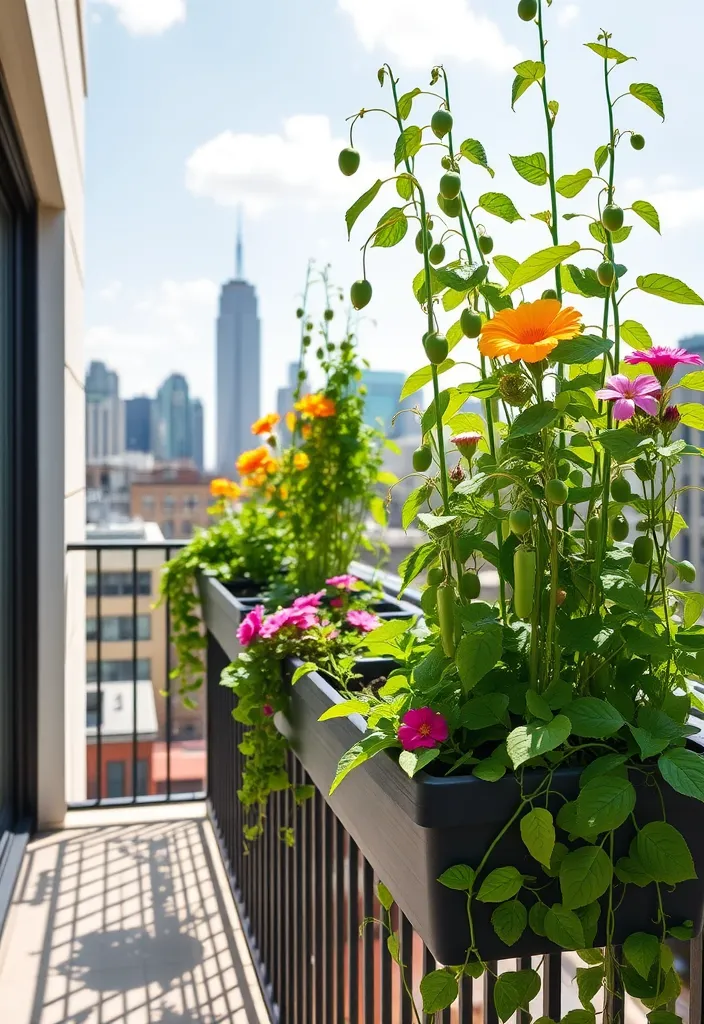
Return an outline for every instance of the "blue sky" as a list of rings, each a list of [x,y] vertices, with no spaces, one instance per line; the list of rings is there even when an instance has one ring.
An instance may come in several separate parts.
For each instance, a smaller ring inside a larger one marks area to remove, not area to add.
[[[184,372],[207,409],[206,453],[213,454],[214,328],[218,288],[233,272],[237,204],[245,209],[245,272],[258,289],[263,341],[263,411],[270,407],[298,346],[294,310],[309,256],[332,264],[335,280],[346,287],[360,274],[359,247],[383,211],[396,202],[392,184],[362,219],[348,244],[343,211],[378,176],[390,173],[395,134],[391,119],[366,117],[355,140],[364,160],[356,177],[342,180],[335,163],[350,113],[389,99],[377,84],[376,69],[388,58],[405,89],[428,86],[430,66],[442,60],[451,76],[457,141],[469,136],[483,141],[496,177],[468,164],[462,174],[471,194],[500,190],[510,195],[526,220],[511,225],[484,215],[498,252],[521,258],[551,243],[545,228],[528,216],[548,207],[547,192],[520,180],[508,157],[545,150],[538,89],[532,89],[510,110],[512,67],[518,60],[537,57],[536,28],[517,19],[513,0],[270,0],[268,4],[246,4],[240,0],[88,0],[89,94],[87,128],[87,358],[105,358],[121,375],[123,396],[152,392],[171,371]],[[582,46],[604,26],[614,33],[612,45],[639,58],[614,72],[623,92],[631,82],[654,82],[664,95],[666,122],[631,97],[617,104],[617,127],[643,132],[647,148],[638,154],[625,144],[618,149],[617,196],[622,205],[648,198],[661,212],[663,238],[639,220],[618,255],[634,274],[657,272],[675,275],[704,295],[704,186],[702,132],[698,100],[704,89],[700,44],[704,28],[704,10],[692,0],[669,5],[646,0],[554,0],[547,17],[549,91],[561,103],[556,126],[557,171],[568,174],[592,165],[594,149],[606,139],[600,60]],[[375,368],[411,371],[422,365],[423,316],[411,294],[410,281],[419,267],[412,231],[397,249],[373,251],[367,266],[376,294],[360,327],[361,350]],[[644,322],[655,339],[666,343],[704,329],[704,308],[682,306],[635,294],[623,314]],[[589,186],[577,199],[562,202],[561,212],[595,209],[595,189]],[[430,149],[418,165],[433,194],[439,150]],[[561,241],[591,241],[580,220],[561,224]],[[435,102],[419,100],[409,123],[428,124]],[[595,266],[596,253],[584,253],[577,262]]]

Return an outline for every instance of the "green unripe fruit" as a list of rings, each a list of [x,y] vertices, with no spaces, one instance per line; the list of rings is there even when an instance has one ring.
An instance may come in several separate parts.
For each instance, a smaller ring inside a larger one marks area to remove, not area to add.
[[[532,524],[532,515],[528,509],[517,509],[510,512],[508,521],[510,529],[516,536],[522,536],[530,531]]]
[[[435,616],[437,609],[437,586],[435,585],[430,586],[422,592],[420,602],[422,611],[428,616]]]
[[[605,260],[598,266],[596,273],[599,282],[602,286],[610,288],[615,278],[615,269],[613,264],[610,260]]]
[[[632,561],[629,567],[629,573],[634,582],[639,586],[643,586],[647,581],[649,574],[649,569],[647,565],[638,564],[638,562]]]
[[[438,586],[445,580],[445,572],[442,566],[433,566],[428,570],[427,577],[427,581],[430,586]]]
[[[444,155],[441,160],[441,165],[445,170],[449,170],[452,168],[453,164],[452,158],[448,155]]]
[[[453,117],[449,111],[445,109],[440,109],[435,111],[431,118],[431,128],[436,137],[441,139],[451,131],[453,126]]]
[[[602,212],[602,224],[605,229],[610,232],[616,232],[622,228],[624,221],[624,213],[623,209],[612,203],[608,203]]]
[[[568,479],[571,469],[571,464],[566,460],[561,460],[557,466],[557,475],[560,481],[564,481]]]
[[[641,134],[635,133],[631,135],[630,140],[631,147],[635,150],[640,151],[645,147],[645,139]]]
[[[458,172],[454,171],[448,171],[441,177],[439,185],[440,192],[446,200],[452,200],[459,196],[461,188],[461,178]]]
[[[626,503],[632,498],[632,491],[629,481],[621,475],[617,475],[611,483],[611,494],[615,502]]]
[[[571,400],[571,396],[569,392],[565,391],[557,394],[554,399],[553,404],[555,408],[558,412],[563,413],[565,412]]]
[[[601,522],[599,516],[593,516],[587,521],[586,528],[587,536],[590,541],[596,542],[600,539],[601,533]]]
[[[478,239],[478,247],[482,254],[489,255],[492,251],[494,247],[493,237],[486,235],[481,235]]]
[[[324,320],[328,322],[331,321],[334,317],[334,313],[332,309],[326,309],[324,312]]]
[[[368,305],[372,297],[372,287],[369,280],[364,279],[353,282],[350,291],[350,299],[353,306],[356,310],[360,310]]]
[[[422,254],[424,250],[424,241],[427,241],[428,248],[432,247],[432,236],[430,232],[421,230],[416,236],[415,242],[415,246],[418,252]]]
[[[430,467],[432,463],[432,452],[430,446],[424,445],[419,447],[413,452],[412,461],[413,467],[416,472],[426,472]]]
[[[645,482],[654,478],[654,467],[649,463],[647,459],[641,457],[641,458],[636,459],[634,467],[636,474],[641,481]]]
[[[440,194],[438,194],[438,204],[441,210],[449,217],[455,218],[459,217],[462,210],[461,198],[457,197],[454,199],[446,199]]]
[[[545,289],[540,297],[543,299],[552,299],[556,300],[558,298],[557,293],[555,289]]]
[[[430,248],[429,253],[430,262],[434,265],[439,265],[444,261],[446,253],[445,247],[440,243],[436,243]]]
[[[545,497],[550,504],[557,506],[563,505],[567,499],[568,495],[568,489],[564,481],[558,478],[553,478],[546,483],[545,490]]]
[[[308,348],[310,345],[312,340],[310,335],[304,335],[302,339],[302,344],[304,348]]]
[[[677,567],[677,573],[679,577],[683,582],[690,583],[694,582],[696,577],[696,570],[694,566],[691,562],[685,560],[679,563]]]
[[[569,477],[569,481],[576,487],[580,487],[583,485],[584,475],[582,471],[578,469],[575,469],[570,472]]]
[[[437,587],[437,607],[443,650],[446,656],[452,658],[455,653],[454,611],[455,599],[454,587],[447,583]]]
[[[479,577],[476,573],[470,572],[465,572],[460,579],[460,594],[467,600],[473,600],[479,597],[481,590],[481,585]]]
[[[449,349],[447,338],[443,335],[436,332],[432,332],[424,337],[424,346],[427,357],[431,363],[438,365],[444,362],[448,355]]]
[[[610,522],[610,533],[613,540],[618,541],[623,541],[627,538],[629,531],[629,524],[623,515],[619,514],[613,516]]]
[[[536,557],[535,552],[519,545],[514,553],[513,567],[514,571],[514,582],[513,599],[514,611],[518,619],[527,620],[533,612],[536,572]]]
[[[304,315],[304,311],[303,309],[299,307],[296,311],[296,316],[298,319],[302,319]]]
[[[647,565],[652,561],[654,550],[653,539],[649,536],[638,536],[633,544],[632,555],[635,562],[641,565]]]
[[[469,309],[464,309],[460,316],[460,325],[463,333],[466,337],[474,339],[480,336],[483,324],[481,315]]]
[[[537,0],[519,0],[517,11],[520,19],[526,22],[530,22],[536,18],[538,10],[538,5]]]
[[[338,159],[338,165],[342,173],[346,176],[350,176],[356,173],[360,165],[360,155],[358,151],[351,147],[346,147],[340,153]]]

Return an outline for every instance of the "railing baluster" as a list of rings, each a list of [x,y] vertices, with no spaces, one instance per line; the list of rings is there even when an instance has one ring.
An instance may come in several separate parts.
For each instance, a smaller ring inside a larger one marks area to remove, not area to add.
[[[343,1022],[345,1018],[346,995],[345,990],[345,940],[346,935],[345,904],[345,831],[339,819],[335,818],[334,826],[335,832],[335,975],[336,979],[335,992],[335,1021]]]
[[[518,958],[517,965],[517,970],[529,970],[532,966],[532,961],[530,957]],[[530,1024],[531,1017],[530,1013],[522,1009],[518,1014],[518,1024]]]
[[[562,955],[558,953],[547,956],[544,962],[543,995],[543,1014],[555,1020],[559,1020],[562,1014],[561,1008],[562,982]]]
[[[412,1024],[413,1018],[413,1009],[411,996],[413,992],[413,931],[409,921],[399,911],[400,925],[399,923],[401,954],[401,960],[403,967],[401,1009],[401,1024]],[[404,978],[407,989],[404,986]]]
[[[427,947],[423,944],[422,975],[424,976],[435,969],[435,960]],[[423,1014],[423,1018],[424,1024],[431,1024],[435,1015]],[[442,1019],[444,1023],[444,1017]]]
[[[498,1016],[494,1004],[494,993],[496,981],[496,976],[498,972],[498,963],[494,961],[487,963],[487,969],[484,975],[484,1024],[499,1024]]]
[[[359,876],[359,858],[358,847],[351,837],[348,837],[348,927],[347,931],[348,951],[348,984],[349,1008],[348,1019],[351,1024],[360,1024],[359,1012],[359,896],[358,886]]]
[[[374,952],[375,937],[377,933],[377,924],[368,923],[364,925],[363,936],[363,1018],[365,1022],[374,1020],[375,971]],[[363,857],[362,864],[362,895],[363,921],[376,916],[374,912],[374,881],[373,870],[370,864]]]
[[[102,734],[103,715],[102,694],[102,566],[101,562],[102,550],[98,549],[96,553],[96,649],[97,715],[96,752],[97,756],[96,767],[96,805],[100,806],[102,802]]]
[[[334,850],[334,815],[327,803],[322,800],[323,814],[323,877],[324,881],[323,894],[323,1002],[324,1013],[322,1021],[328,1020],[333,1007],[334,989],[334,944],[333,913],[334,907],[333,894]]]
[[[458,1024],[473,1024],[473,982],[471,978],[464,975],[460,981],[459,990],[459,1019]]]
[[[700,935],[689,943],[689,961],[690,965],[689,976],[689,1024],[701,1024],[704,1020],[704,982],[703,975],[704,965],[703,961],[704,955],[704,937]]]
[[[167,597],[165,605],[165,662],[166,668],[165,695],[166,784],[166,797],[170,802],[172,792],[171,781],[171,760],[172,704],[171,655],[171,631],[170,598]],[[165,561],[169,562],[171,555],[171,549],[167,546],[165,550]]]
[[[304,990],[306,973],[304,963],[303,907],[304,903],[302,845],[303,808],[297,808],[294,816],[296,835],[296,842],[293,848],[295,872],[294,881],[293,934],[295,983],[295,999],[294,1024],[306,1024],[304,1013],[304,1003],[305,995]],[[297,759],[295,759],[294,784],[299,784],[302,780],[302,770]]]
[[[132,647],[133,679],[132,707],[133,717],[132,752],[132,802],[137,803],[137,770],[138,748],[138,665],[137,628],[138,619],[137,604],[137,585],[138,575],[137,546],[132,546]]]
[[[392,967],[393,961],[389,952],[387,941],[391,934],[384,929],[380,929],[379,940],[379,1000],[380,1022],[392,1021],[392,990],[393,986],[392,973]],[[379,916],[382,920],[386,920],[387,914],[383,907],[379,906]]]

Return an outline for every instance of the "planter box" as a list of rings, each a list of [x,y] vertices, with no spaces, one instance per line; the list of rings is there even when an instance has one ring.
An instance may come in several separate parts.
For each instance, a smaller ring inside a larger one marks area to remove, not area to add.
[[[276,724],[333,810],[438,961],[444,964],[462,963],[470,940],[464,895],[440,885],[436,879],[446,869],[461,862],[475,867],[492,841],[520,803],[517,780],[510,774],[494,784],[469,776],[436,777],[423,772],[410,780],[390,753],[383,752],[353,771],[331,797],[327,796],[340,756],[359,739],[366,725],[359,715],[320,723],[318,717],[342,696],[316,672],[301,678],[293,689],[289,714],[276,716]],[[495,905],[475,902],[473,914],[479,948],[484,959],[492,960],[559,952],[560,948],[526,930],[520,940],[510,948],[498,939],[489,921]],[[700,879],[704,879],[704,831],[700,804],[676,793],[663,783],[668,819],[687,839]],[[542,893],[545,903],[560,902],[559,884],[547,878],[524,848],[517,823],[498,844],[486,869],[510,865],[552,887]],[[657,909],[654,885],[642,890],[630,885],[616,917],[616,944],[636,930],[651,930]],[[676,925],[693,918],[698,933],[702,926],[702,883],[695,880],[677,885],[674,892],[661,885],[665,911]],[[640,825],[663,818],[655,787],[639,784],[636,816]],[[578,795],[578,771],[567,769],[555,773],[554,786],[570,800]],[[627,824],[616,833],[616,856],[625,855],[634,833]],[[370,661],[364,668],[369,680],[384,673],[384,663]],[[595,945],[604,945],[603,910]],[[551,796],[551,808],[555,814],[564,801]],[[542,772],[531,773],[538,786]]]

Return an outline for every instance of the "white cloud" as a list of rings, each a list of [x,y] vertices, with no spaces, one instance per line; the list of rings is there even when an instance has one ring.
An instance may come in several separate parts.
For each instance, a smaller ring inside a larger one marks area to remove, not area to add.
[[[117,280],[113,280],[98,291],[98,297],[107,302],[113,302],[120,296],[123,290],[123,285],[121,281]]]
[[[569,3],[560,8],[557,13],[557,20],[559,25],[565,26],[577,19],[580,13],[580,10],[578,5],[574,3]]]
[[[333,137],[330,122],[326,116],[300,114],[285,119],[281,133],[261,135],[225,131],[197,148],[186,161],[186,185],[193,194],[210,198],[222,205],[233,206],[242,203],[249,212],[256,215],[281,202],[292,201],[312,208],[352,199],[360,192],[359,180],[346,178],[339,171],[337,161],[339,151],[348,143],[342,138]],[[362,153],[365,183],[380,175],[378,166],[367,163]]]
[[[520,52],[504,40],[498,26],[489,18],[474,13],[466,0],[436,0],[430,5],[427,0],[338,0],[338,8],[351,16],[355,30],[364,48],[370,52],[377,50],[410,68],[429,69],[432,64],[450,58],[466,62],[478,62],[495,70],[508,70],[521,59]]]
[[[93,0],[93,3],[109,6],[115,9],[119,21],[128,31],[135,35],[159,35],[178,23],[184,22],[186,18],[186,0]]]
[[[699,223],[704,220],[704,188],[692,189],[671,189],[651,194],[648,198],[658,211],[664,229],[677,229],[692,224]]]

